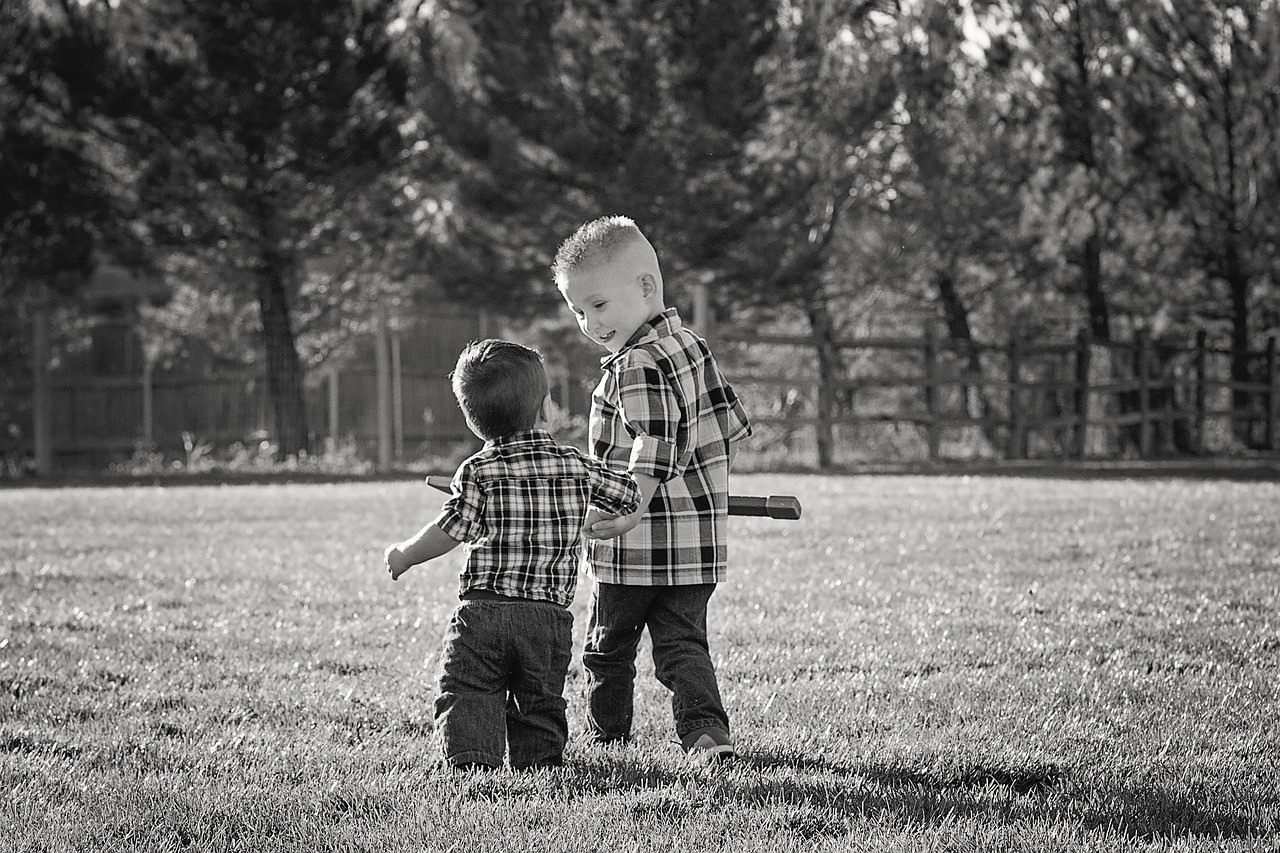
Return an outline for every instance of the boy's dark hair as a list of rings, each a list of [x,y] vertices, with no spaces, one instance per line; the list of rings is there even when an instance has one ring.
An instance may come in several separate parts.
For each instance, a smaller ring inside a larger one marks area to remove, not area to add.
[[[613,215],[599,218],[584,224],[560,245],[552,265],[553,276],[558,283],[568,273],[588,268],[613,260],[622,250],[644,236],[634,221],[625,216]]]
[[[454,395],[475,429],[486,441],[534,428],[550,387],[540,354],[535,350],[512,342],[496,339],[470,342],[463,350],[451,375]]]

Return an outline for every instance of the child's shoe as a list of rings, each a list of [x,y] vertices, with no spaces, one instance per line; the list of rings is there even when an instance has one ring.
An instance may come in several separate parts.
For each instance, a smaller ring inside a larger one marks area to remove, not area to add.
[[[687,734],[682,740],[682,747],[690,760],[705,762],[722,761],[731,759],[736,756],[735,748],[732,740],[726,732],[718,729],[704,729]]]

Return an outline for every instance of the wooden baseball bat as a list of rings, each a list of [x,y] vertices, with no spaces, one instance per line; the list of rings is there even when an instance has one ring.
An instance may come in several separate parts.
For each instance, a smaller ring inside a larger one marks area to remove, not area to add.
[[[734,516],[765,517],[784,520],[797,520],[801,517],[802,509],[797,497],[789,495],[753,496],[749,495],[730,495],[728,501],[728,514]],[[428,485],[440,491],[447,492],[451,490],[451,478],[440,475],[431,475],[425,478]]]

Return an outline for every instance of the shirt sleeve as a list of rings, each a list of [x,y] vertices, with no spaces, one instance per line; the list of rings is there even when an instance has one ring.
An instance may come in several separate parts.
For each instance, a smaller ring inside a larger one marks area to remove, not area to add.
[[[470,466],[465,463],[456,471],[451,484],[451,495],[445,502],[435,523],[447,535],[460,542],[474,542],[482,538],[488,532],[484,522],[486,497]]]
[[[752,428],[740,399],[731,386],[725,383],[725,393],[730,403],[729,414],[729,432],[728,439],[732,444],[743,440],[752,434]]]
[[[627,470],[652,476],[660,482],[666,482],[682,474],[679,463],[682,436],[687,430],[684,420],[683,408],[674,388],[660,369],[652,363],[637,362],[626,365],[618,372],[619,410],[628,432],[634,438]]]
[[[641,493],[637,483],[630,474],[612,469],[604,462],[591,458],[583,458],[590,472],[591,482],[591,503],[609,513],[620,515],[629,515],[639,508]]]

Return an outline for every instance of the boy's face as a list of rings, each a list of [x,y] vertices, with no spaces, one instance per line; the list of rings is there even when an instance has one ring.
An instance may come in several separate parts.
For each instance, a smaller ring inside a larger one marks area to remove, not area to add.
[[[569,274],[560,283],[560,289],[583,334],[612,353],[618,353],[638,329],[660,312],[660,306],[655,307],[656,283],[649,272],[636,273],[615,263]]]

